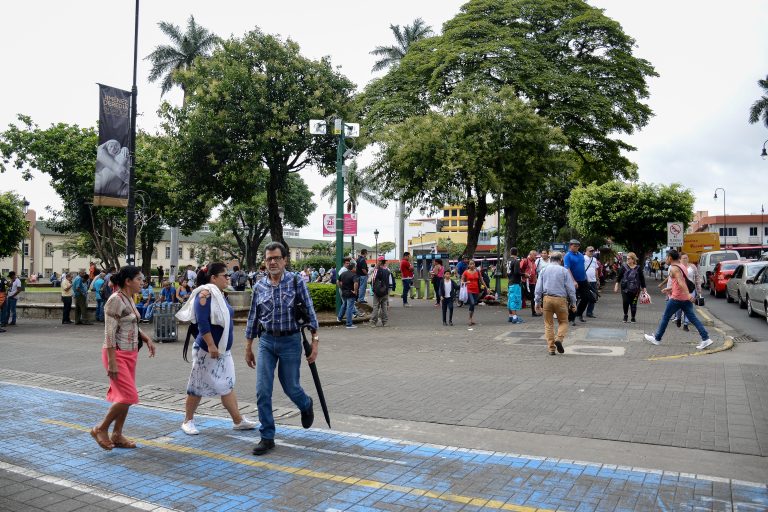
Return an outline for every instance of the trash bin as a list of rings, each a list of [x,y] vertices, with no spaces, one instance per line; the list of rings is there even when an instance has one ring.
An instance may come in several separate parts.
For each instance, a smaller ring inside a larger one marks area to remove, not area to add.
[[[161,343],[168,342],[174,342],[178,340],[177,333],[177,320],[175,316],[182,304],[177,303],[159,303],[154,306],[153,318],[154,320],[154,341]]]

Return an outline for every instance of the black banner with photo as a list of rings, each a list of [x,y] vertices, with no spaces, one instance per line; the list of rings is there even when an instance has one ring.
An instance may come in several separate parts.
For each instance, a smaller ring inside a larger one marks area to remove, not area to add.
[[[99,127],[99,137],[97,153],[94,193],[94,205],[99,206],[127,207],[128,202],[130,167],[130,110],[131,96],[130,92],[99,84],[100,92]]]

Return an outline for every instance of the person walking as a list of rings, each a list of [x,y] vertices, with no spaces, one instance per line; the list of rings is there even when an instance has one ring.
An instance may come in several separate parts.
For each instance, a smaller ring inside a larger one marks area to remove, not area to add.
[[[661,265],[658,259],[658,257],[654,257],[653,261],[652,261],[650,266],[654,276],[654,279],[658,281],[659,279],[659,274],[661,270]]]
[[[404,252],[400,263],[401,277],[403,288],[402,297],[403,307],[410,307],[408,301],[409,293],[413,283],[414,272],[414,268],[411,262],[409,252]]]
[[[540,275],[543,270],[550,264],[550,255],[549,250],[545,248],[540,251],[540,256],[536,262],[536,267],[537,275]]]
[[[247,274],[236,265],[233,267],[233,271],[230,277],[230,281],[232,288],[236,291],[244,291],[247,284]]]
[[[450,272],[444,272],[443,277],[435,294],[440,298],[440,302],[442,309],[442,321],[444,326],[448,325],[453,326],[452,320],[454,308],[454,301],[459,293],[460,287],[451,277]]]
[[[104,305],[105,301],[102,297],[101,293],[103,288],[105,276],[105,272],[100,272],[95,278],[91,287],[94,292],[97,307],[96,311],[95,318],[97,322],[104,322]]]
[[[295,302],[299,298],[304,305],[309,319],[308,325],[312,333],[311,352],[306,359],[310,364],[316,361],[319,349],[318,322],[307,286],[293,273],[285,271],[287,248],[278,242],[272,242],[265,247],[265,260],[268,268],[269,276],[257,282],[254,290],[246,328],[245,360],[250,368],[256,368],[256,359],[252,350],[253,338],[259,336],[257,380],[256,387],[261,440],[253,449],[253,455],[263,455],[274,448],[275,426],[272,405],[272,397],[275,367],[279,364],[279,379],[284,392],[300,410],[302,427],[310,428],[314,420],[313,401],[300,386],[300,369],[303,351],[299,324],[296,317]]]
[[[386,326],[388,319],[388,309],[389,293],[393,288],[392,284],[394,280],[391,273],[386,266],[386,260],[383,255],[378,258],[378,266],[374,271],[371,278],[373,297],[373,309],[370,324],[373,328],[377,326],[379,317],[381,317],[382,327]]]
[[[574,327],[576,324],[574,319],[578,316],[581,322],[586,322],[583,316],[588,304],[588,289],[589,287],[584,266],[584,255],[579,252],[580,242],[573,238],[569,243],[569,252],[563,257],[563,264],[566,269],[570,271],[572,277],[576,288],[577,302],[577,309],[574,311],[569,311],[569,320]]]
[[[714,343],[709,337],[708,332],[695,313],[693,302],[693,296],[689,290],[687,275],[680,262],[680,253],[672,248],[667,254],[667,262],[669,266],[668,287],[661,291],[670,294],[660,323],[654,335],[644,334],[645,340],[655,345],[659,345],[670,320],[678,310],[682,310],[690,321],[696,328],[702,340],[695,348],[702,350]]]
[[[480,274],[476,268],[474,259],[469,259],[468,268],[464,271],[461,278],[462,282],[466,284],[467,290],[467,302],[469,310],[469,318],[468,325],[472,326],[476,324],[473,319],[476,303],[477,305],[480,292]]]
[[[588,295],[586,314],[587,318],[596,318],[594,311],[595,306],[599,291],[598,282],[598,277],[599,261],[595,254],[594,247],[588,246],[585,252],[584,259],[584,265],[588,286],[591,291]]]
[[[180,320],[196,324],[198,333],[195,339],[192,355],[192,367],[187,386],[187,395],[184,420],[181,426],[182,431],[189,435],[198,435],[199,431],[194,422],[194,415],[203,397],[220,397],[222,404],[231,416],[234,430],[254,430],[257,424],[242,416],[239,410],[234,388],[236,378],[234,362],[231,351],[234,341],[234,310],[222,292],[228,287],[226,263],[215,262],[208,265],[203,281],[192,293],[190,299],[175,316]],[[184,354],[186,361],[186,344]]]
[[[539,316],[538,315],[535,310],[534,292],[537,280],[536,263],[537,254],[535,250],[531,250],[528,256],[520,261],[520,271],[522,274],[522,282],[521,287],[523,294],[523,300],[522,307],[524,310],[526,306],[525,302],[526,298],[530,303],[533,317]]]
[[[6,302],[7,294],[7,289],[9,284],[5,277],[0,272],[0,324],[2,324],[4,313],[4,307]],[[0,326],[0,333],[7,331]]]
[[[633,252],[627,253],[627,263],[620,266],[613,292],[618,293],[621,288],[623,311],[623,322],[628,323],[628,309],[631,313],[631,322],[636,322],[636,316],[638,300],[640,293],[646,291],[646,284],[644,275],[639,266],[637,255]]]
[[[445,270],[442,259],[436,259],[430,269],[431,283],[435,292],[436,302],[434,307],[439,307],[441,298],[440,300],[441,295],[438,293]]]
[[[165,277],[164,269],[162,265],[161,265],[157,267],[158,282],[161,283],[164,281],[164,275]]]
[[[346,314],[346,328],[349,329],[357,328],[352,322],[355,311],[355,303],[357,300],[359,290],[358,288],[360,280],[355,270],[356,263],[350,259],[347,262],[346,272],[341,273],[337,281],[337,286],[343,302],[341,309],[339,313],[338,320],[341,322],[344,315]]]
[[[69,272],[63,273],[61,283],[61,298],[63,305],[62,324],[72,324],[70,317],[70,313],[72,306],[73,295],[72,274]]]
[[[367,249],[362,249],[356,261],[356,272],[358,279],[358,302],[367,303],[366,293],[367,289],[368,274],[367,253]]]
[[[112,283],[120,289],[111,295],[105,306],[105,320],[104,342],[102,346],[102,361],[109,378],[109,387],[106,398],[112,404],[102,422],[90,430],[90,434],[102,449],[109,450],[116,448],[135,448],[136,444],[122,434],[130,406],[139,403],[138,393],[135,380],[136,365],[141,343],[146,344],[150,357],[155,357],[155,346],[152,340],[139,329],[139,314],[132,300],[133,295],[139,291],[144,278],[139,267],[125,266],[112,276]],[[109,437],[109,428],[113,425],[112,433]],[[81,276],[87,276],[83,270]]]
[[[2,314],[0,320],[0,327],[15,326],[17,319],[17,305],[18,297],[22,290],[22,283],[15,271],[8,272],[8,291],[6,297],[5,304],[3,305]]]
[[[550,257],[550,262],[544,271],[539,276],[535,290],[534,299],[537,310],[544,315],[545,334],[549,355],[560,354],[564,353],[563,343],[569,328],[567,319],[569,310],[574,311],[576,307],[576,295],[575,284],[569,272],[562,267],[563,255],[558,252],[553,252]],[[555,336],[554,325],[554,318],[556,314],[558,322],[557,334]]]
[[[518,250],[515,246],[510,249],[510,257],[507,263],[508,289],[508,322],[517,324],[525,321],[517,316],[517,311],[522,309],[522,291],[521,287],[522,279],[522,273],[520,269],[520,262],[518,258]]]
[[[686,271],[689,280],[691,280],[695,285],[695,289],[692,293],[693,299],[694,301],[701,296],[701,276],[697,265],[689,262],[689,256],[686,254],[682,254],[680,258],[682,268]],[[680,310],[675,317],[675,321],[678,328],[682,325],[684,331],[689,331],[689,318]]]
[[[79,274],[73,281],[73,294],[75,305],[75,325],[93,325],[87,321],[87,301],[88,287],[87,283],[88,275],[85,270],[81,270]]]

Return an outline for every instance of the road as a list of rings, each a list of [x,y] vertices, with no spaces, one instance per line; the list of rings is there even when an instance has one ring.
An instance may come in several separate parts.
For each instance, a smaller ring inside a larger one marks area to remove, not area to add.
[[[706,305],[707,309],[713,313],[717,318],[733,327],[736,330],[752,338],[757,341],[768,341],[768,323],[764,317],[749,318],[745,309],[741,309],[736,303],[728,303],[725,298],[716,298],[710,295],[705,290]]]

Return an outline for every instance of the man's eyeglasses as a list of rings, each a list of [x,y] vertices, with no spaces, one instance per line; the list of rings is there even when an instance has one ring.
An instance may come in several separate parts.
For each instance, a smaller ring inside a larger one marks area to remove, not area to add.
[[[265,258],[266,262],[268,263],[275,262],[279,262],[283,260],[283,257],[281,256],[274,256],[276,257],[271,257]]]

